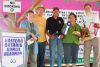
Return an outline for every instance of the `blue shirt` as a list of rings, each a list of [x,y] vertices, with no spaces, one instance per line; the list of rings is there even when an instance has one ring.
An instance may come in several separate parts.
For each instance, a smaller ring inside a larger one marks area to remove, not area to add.
[[[27,20],[25,20],[21,22],[20,27],[21,28],[27,28],[28,29],[27,33],[27,37],[29,37],[31,31],[30,28],[30,22]],[[33,34],[37,35],[35,36],[39,38],[40,36],[39,32],[38,27],[34,24],[33,28],[35,32],[34,34],[33,32]]]
[[[30,22],[27,20],[25,20],[21,22],[20,27],[21,28],[27,28],[28,30],[26,34],[26,40],[29,40],[30,38],[30,36],[29,36],[32,31],[31,30],[32,27],[34,29],[35,33],[33,33],[35,36],[39,38],[40,36],[38,28],[34,23],[31,25],[30,26]],[[33,52],[37,54],[38,52],[38,44],[36,40],[34,43],[34,45]],[[26,51],[28,51],[28,46],[26,42]],[[33,24],[33,27],[32,26]]]

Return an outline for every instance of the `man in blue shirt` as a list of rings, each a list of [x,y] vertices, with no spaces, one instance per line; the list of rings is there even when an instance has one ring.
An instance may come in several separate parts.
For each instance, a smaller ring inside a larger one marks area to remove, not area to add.
[[[25,66],[24,67],[27,67],[27,60],[28,60],[28,55],[30,60],[30,67],[37,67],[37,53],[38,53],[38,45],[37,45],[37,41],[40,36],[39,32],[38,32],[38,29],[34,22],[32,22],[32,20],[34,18],[34,12],[33,11],[28,11],[26,17],[27,17],[27,20],[24,20],[21,22],[21,24],[20,24],[20,28],[26,28],[27,29],[27,32],[26,32],[26,41],[30,40],[31,41],[35,42],[31,44],[30,45],[28,43],[26,43],[26,46],[25,46],[26,48],[25,49],[26,49],[25,54],[26,57],[25,57]],[[29,46],[28,45],[29,45]]]

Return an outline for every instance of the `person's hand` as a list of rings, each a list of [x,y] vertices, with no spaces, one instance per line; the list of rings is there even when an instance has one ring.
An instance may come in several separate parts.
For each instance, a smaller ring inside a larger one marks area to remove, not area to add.
[[[64,37],[63,33],[61,36],[60,34],[60,39],[64,38]]]
[[[36,42],[37,40],[39,39],[35,36],[33,37]]]
[[[81,41],[84,41],[84,38],[86,37],[81,37]]]
[[[99,23],[95,23],[94,26],[96,28],[100,28],[100,24]]]
[[[98,24],[98,28],[100,28],[100,24]]]
[[[39,39],[32,33],[31,34],[32,38],[36,41]]]
[[[81,36],[81,33],[78,31],[74,31],[72,34],[79,36]]]
[[[30,38],[30,41],[34,41],[34,39],[32,38]]]
[[[49,45],[49,43],[50,42],[46,41],[46,45]]]
[[[51,38],[49,39],[54,39],[56,37],[53,35],[48,36]]]

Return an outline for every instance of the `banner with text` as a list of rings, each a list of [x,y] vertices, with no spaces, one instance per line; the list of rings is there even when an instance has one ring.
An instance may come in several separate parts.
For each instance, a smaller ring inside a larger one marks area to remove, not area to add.
[[[25,48],[26,34],[22,33],[7,33],[3,32],[2,34],[1,32],[1,54],[0,52],[1,56],[1,67],[9,67],[7,66],[14,67],[19,67],[23,65],[24,63],[25,52]]]

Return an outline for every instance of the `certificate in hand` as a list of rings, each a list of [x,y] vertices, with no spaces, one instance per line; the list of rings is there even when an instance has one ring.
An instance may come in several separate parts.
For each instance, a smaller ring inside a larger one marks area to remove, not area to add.
[[[34,43],[34,40],[29,39],[27,42],[28,45],[30,45]]]

